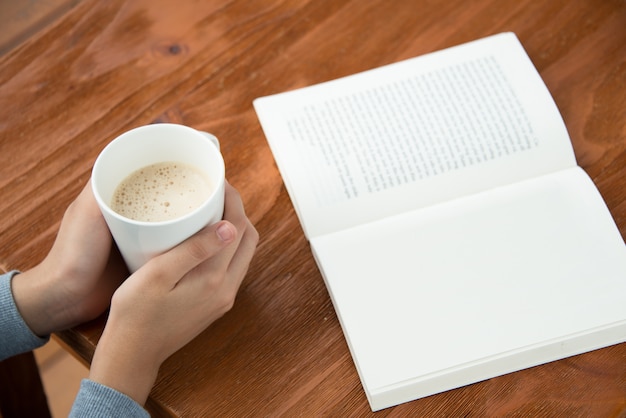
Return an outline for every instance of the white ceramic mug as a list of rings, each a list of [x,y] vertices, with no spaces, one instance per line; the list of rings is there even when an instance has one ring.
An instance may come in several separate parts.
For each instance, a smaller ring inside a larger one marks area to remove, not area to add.
[[[225,168],[223,159],[219,150],[219,142],[215,136],[186,126],[174,124],[154,124],[139,127],[126,132],[116,138],[105,147],[97,158],[92,171],[92,188],[96,199],[116,243],[130,271],[134,272],[153,257],[174,247],[206,226],[222,219],[224,206]],[[120,215],[111,209],[111,201],[116,188],[128,175],[141,168],[154,163],[173,161],[189,164],[202,171],[212,183],[214,187],[210,196],[201,206],[186,215],[172,220],[157,222],[147,222],[130,219]]]

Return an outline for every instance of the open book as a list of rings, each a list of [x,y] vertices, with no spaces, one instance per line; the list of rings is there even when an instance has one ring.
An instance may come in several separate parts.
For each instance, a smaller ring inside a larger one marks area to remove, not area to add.
[[[372,410],[380,409],[539,364],[626,341],[626,246],[603,200],[589,176],[578,167],[565,126],[549,92],[514,33],[505,33],[322,84],[254,100],[256,111],[328,289]]]

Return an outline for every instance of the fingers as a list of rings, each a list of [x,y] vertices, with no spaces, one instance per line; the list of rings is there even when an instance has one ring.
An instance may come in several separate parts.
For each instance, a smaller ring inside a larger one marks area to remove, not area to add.
[[[164,283],[171,288],[175,287],[178,282],[183,277],[190,271],[209,259],[215,257],[227,246],[237,239],[237,231],[233,225],[226,221],[222,221],[205,228],[169,251],[150,260],[145,266],[149,272],[148,276],[153,277],[155,281]]]
[[[259,238],[258,233],[246,215],[242,201],[237,191],[227,184],[227,205],[225,209],[225,219],[228,219],[236,225],[239,232],[239,239],[237,244],[228,248],[228,265],[224,266],[227,272],[227,280],[226,285],[229,289],[233,299],[241,284],[246,274],[257,245]]]
[[[106,226],[104,220],[94,196],[91,186],[91,180],[89,180],[77,197],[70,205],[67,210],[71,215],[77,215],[86,217],[103,225]]]
[[[225,195],[225,204],[224,219],[232,224],[237,229],[237,236],[232,245],[230,245],[214,258],[209,265],[204,266],[206,274],[226,274],[230,277],[235,277],[235,282],[240,283],[244,276],[257,244],[258,240],[258,236],[257,232],[245,214],[243,203],[238,191],[226,182]]]
[[[238,233],[234,244],[224,251],[217,260],[214,267],[218,269],[226,270],[230,264],[233,257],[238,248],[241,241],[244,236],[248,226],[249,221],[245,214],[242,200],[238,191],[231,186],[228,182],[226,182],[225,189],[225,198],[224,219],[230,222],[236,229]]]
[[[66,239],[67,241],[62,249],[68,252],[70,257],[83,253],[90,248],[97,254],[102,254],[103,262],[108,256],[108,249],[112,243],[112,239],[111,235],[93,194],[89,180],[78,196],[67,208],[64,215],[57,238],[60,240]],[[72,245],[77,246],[73,253],[65,246]],[[63,257],[68,257],[68,254],[63,254]]]
[[[173,287],[184,276],[193,269],[200,270],[196,276],[201,277],[212,277],[214,281],[235,277],[234,281],[237,287],[243,278],[258,241],[258,234],[246,216],[240,194],[226,182],[225,193],[225,199],[224,220],[202,230],[178,246],[148,263],[153,265],[151,274],[169,278],[169,285]]]
[[[236,289],[239,288],[246,274],[251,261],[256,249],[258,243],[259,237],[258,233],[251,223],[249,222],[238,247],[232,258],[228,268],[228,275],[231,281],[231,285]]]
[[[66,210],[61,223],[54,245],[47,259],[61,264],[54,269],[64,267],[81,273],[90,272],[100,272],[107,260],[112,242],[112,238],[91,190],[90,182],[87,182],[82,191]]]

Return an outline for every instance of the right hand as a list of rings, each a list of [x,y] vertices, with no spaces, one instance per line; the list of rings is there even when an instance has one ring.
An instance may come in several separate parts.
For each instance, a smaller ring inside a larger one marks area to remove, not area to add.
[[[151,260],[126,280],[113,295],[109,317],[92,362],[89,378],[124,393],[143,405],[153,385],[160,366],[167,358],[195,337],[232,307],[238,290],[246,273],[259,239],[257,232],[246,216],[240,196],[234,188],[227,183],[226,187],[224,220],[202,230],[175,248]]]

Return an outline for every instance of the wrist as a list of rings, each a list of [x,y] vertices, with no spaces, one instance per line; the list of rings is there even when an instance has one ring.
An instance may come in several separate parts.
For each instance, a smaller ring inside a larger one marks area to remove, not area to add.
[[[135,342],[133,336],[124,334],[118,327],[115,333],[107,331],[106,326],[104,332],[98,343],[90,368],[89,379],[106,386],[126,395],[141,405],[145,404],[155,382],[162,362],[150,354],[146,346],[147,342]]]
[[[42,271],[41,267],[39,266],[14,276],[11,281],[11,290],[17,308],[24,321],[33,333],[41,337],[46,336],[59,329],[59,310],[55,308],[53,302],[56,298],[46,278],[46,274]]]

